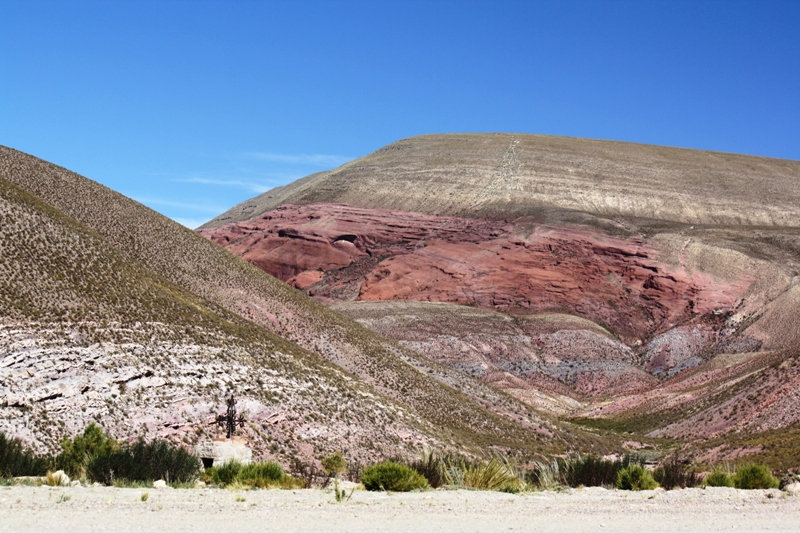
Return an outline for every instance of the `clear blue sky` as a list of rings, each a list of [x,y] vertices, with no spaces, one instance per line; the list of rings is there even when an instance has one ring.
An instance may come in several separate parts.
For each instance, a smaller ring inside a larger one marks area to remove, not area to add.
[[[0,0],[0,142],[79,172],[192,227],[269,188],[361,156],[398,139],[418,134],[453,132],[526,132],[610,139],[800,159],[800,1],[554,1],[550,2],[322,1],[72,1]]]

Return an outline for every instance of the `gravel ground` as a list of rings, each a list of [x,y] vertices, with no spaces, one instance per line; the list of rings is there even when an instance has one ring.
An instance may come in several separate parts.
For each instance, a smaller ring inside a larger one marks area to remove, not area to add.
[[[194,533],[224,531],[346,531],[350,532],[399,531],[612,531],[616,532],[703,531],[798,531],[800,527],[800,498],[775,490],[742,491],[724,488],[629,492],[593,488],[551,492],[536,492],[517,495],[463,490],[392,494],[356,491],[349,502],[336,504],[331,490],[281,490],[235,491],[216,489],[135,489],[68,487],[14,487],[0,487],[0,531],[190,531]],[[145,502],[141,498],[145,491],[149,496]]]

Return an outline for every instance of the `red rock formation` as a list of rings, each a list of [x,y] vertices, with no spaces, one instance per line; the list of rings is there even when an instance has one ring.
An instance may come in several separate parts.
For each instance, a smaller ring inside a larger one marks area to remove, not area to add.
[[[285,205],[249,221],[201,230],[202,234],[270,273],[297,286],[322,301],[354,299],[450,302],[506,311],[562,310],[605,325],[627,342],[648,338],[699,315],[730,309],[750,284],[750,278],[723,283],[697,271],[689,272],[659,263],[657,248],[641,239],[617,239],[593,229],[533,227],[529,221],[501,222],[325,204],[302,206]]]

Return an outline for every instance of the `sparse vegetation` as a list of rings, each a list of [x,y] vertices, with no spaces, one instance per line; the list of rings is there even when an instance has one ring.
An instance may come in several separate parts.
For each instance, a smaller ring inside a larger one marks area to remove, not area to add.
[[[334,495],[336,503],[342,503],[346,502],[350,500],[355,490],[355,487],[352,488],[349,495],[344,488],[340,488],[338,479],[334,478]]]
[[[327,456],[320,461],[322,465],[325,473],[329,476],[336,478],[341,474],[347,471],[347,463],[340,451],[337,451]]]
[[[376,491],[409,492],[409,491],[427,488],[430,486],[426,479],[408,466],[392,461],[384,461],[384,462],[366,467],[362,473],[361,478],[361,482],[367,490]]]

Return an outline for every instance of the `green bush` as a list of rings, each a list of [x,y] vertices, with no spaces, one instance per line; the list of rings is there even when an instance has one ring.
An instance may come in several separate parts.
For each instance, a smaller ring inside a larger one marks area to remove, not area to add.
[[[0,433],[0,478],[9,478],[19,476],[44,476],[48,468],[48,459],[37,456],[25,448],[23,444],[19,439],[14,438],[8,439],[4,433]]]
[[[218,485],[227,485],[232,483],[237,480],[238,476],[242,469],[243,465],[238,461],[234,460],[230,460],[217,467],[206,469],[206,475],[210,477],[211,482]]]
[[[300,481],[286,474],[280,464],[274,462],[242,464],[235,460],[230,460],[217,467],[206,468],[203,479],[214,484],[222,486],[238,484],[253,488],[267,488],[271,487],[292,488],[299,488]]]
[[[202,464],[198,457],[184,449],[161,440],[156,440],[149,442],[140,439],[131,445],[94,454],[86,468],[87,478],[110,485],[116,480],[135,481],[150,481],[162,479],[170,483],[188,483],[197,479],[202,470]]]
[[[329,476],[334,477],[338,477],[339,474],[346,472],[347,468],[347,464],[341,452],[339,451],[331,454],[321,460],[324,472]]]
[[[361,481],[367,490],[373,491],[377,491],[381,490],[399,492],[405,492],[417,489],[428,488],[429,484],[425,478],[412,469],[404,465],[390,461],[386,461],[365,468],[361,476]]]
[[[718,487],[733,487],[734,483],[733,476],[721,468],[717,466],[712,471],[705,479],[703,482],[703,486]]]
[[[741,489],[763,489],[778,488],[780,483],[778,479],[772,475],[768,467],[764,465],[751,464],[741,467],[733,478],[734,487]]]
[[[282,466],[276,462],[266,462],[264,463],[252,463],[242,467],[236,479],[241,483],[252,487],[265,488],[280,485],[285,476]]]
[[[607,460],[596,456],[579,456],[561,460],[566,484],[572,487],[585,486],[614,486],[620,471],[634,464],[642,465],[640,459],[627,455],[620,459]]]
[[[637,464],[633,464],[619,471],[617,476],[616,487],[622,490],[651,490],[657,488],[658,484],[653,478],[652,474],[648,470]]]
[[[119,444],[113,439],[107,436],[101,427],[94,423],[90,423],[85,429],[82,435],[77,435],[71,440],[65,438],[61,441],[62,451],[56,458],[57,468],[64,470],[72,479],[85,477],[90,463],[96,458],[102,461],[111,454],[119,450]]]

